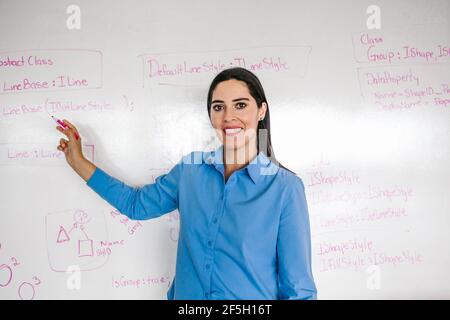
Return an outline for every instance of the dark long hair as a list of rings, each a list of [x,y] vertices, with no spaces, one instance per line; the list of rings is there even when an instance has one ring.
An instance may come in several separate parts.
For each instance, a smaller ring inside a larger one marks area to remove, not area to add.
[[[226,69],[216,75],[211,84],[208,92],[207,103],[207,108],[209,119],[211,116],[211,105],[212,95],[214,90],[218,84],[224,81],[233,79],[245,82],[251,95],[256,101],[258,108],[261,108],[264,101],[267,105],[267,109],[263,120],[258,122],[257,135],[257,148],[258,152],[262,151],[273,163],[295,174],[296,173],[288,169],[279,163],[275,157],[271,140],[270,123],[270,116],[268,103],[262,86],[256,75],[244,68],[238,67]]]

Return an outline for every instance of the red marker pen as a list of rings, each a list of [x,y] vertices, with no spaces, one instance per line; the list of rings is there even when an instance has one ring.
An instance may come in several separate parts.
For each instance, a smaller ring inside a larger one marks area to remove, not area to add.
[[[68,128],[68,126],[62,121],[58,119],[53,116],[51,116],[55,121],[57,123],[63,127],[64,128]],[[79,138],[78,134],[76,134],[78,133],[74,131],[74,135],[76,140],[80,139]]]

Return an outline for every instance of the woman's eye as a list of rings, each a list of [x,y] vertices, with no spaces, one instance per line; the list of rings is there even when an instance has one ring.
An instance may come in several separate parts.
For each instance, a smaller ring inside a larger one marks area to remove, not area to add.
[[[237,106],[238,104],[238,109],[242,109],[246,107],[246,104],[244,103],[238,103]]]
[[[216,111],[221,111],[219,110],[223,107],[219,105],[214,105],[212,108]]]

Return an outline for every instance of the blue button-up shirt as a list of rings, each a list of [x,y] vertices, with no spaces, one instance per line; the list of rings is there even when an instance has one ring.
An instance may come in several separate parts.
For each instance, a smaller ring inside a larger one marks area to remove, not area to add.
[[[246,166],[232,173],[225,184],[222,144],[217,150],[209,152],[192,152],[186,155],[167,173],[156,178],[155,182],[138,188],[128,186],[97,168],[87,183],[98,194],[130,219],[142,220],[155,218],[178,208],[180,218],[180,230],[177,252],[176,271],[174,280],[167,294],[167,299],[256,299],[315,299],[317,293],[312,273],[310,225],[303,181],[299,177],[276,165],[261,152]]]

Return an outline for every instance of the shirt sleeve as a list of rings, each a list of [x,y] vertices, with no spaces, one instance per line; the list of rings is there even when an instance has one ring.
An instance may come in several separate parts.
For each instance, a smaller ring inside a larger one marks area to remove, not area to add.
[[[277,245],[278,273],[278,277],[279,299],[317,299],[317,292],[312,273],[311,258],[311,239],[308,209],[303,182],[299,177],[295,176],[295,180],[289,187],[285,206],[281,213]]]
[[[181,161],[176,165],[167,173],[157,177],[154,183],[148,184],[141,187],[132,187],[127,185],[115,178],[109,175],[97,167],[93,174],[87,182],[87,185],[110,204],[123,214],[134,220],[143,220],[155,218],[172,211],[178,208],[178,190],[182,167]]]

